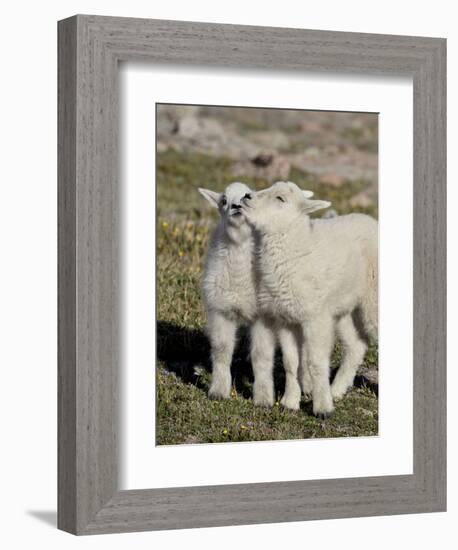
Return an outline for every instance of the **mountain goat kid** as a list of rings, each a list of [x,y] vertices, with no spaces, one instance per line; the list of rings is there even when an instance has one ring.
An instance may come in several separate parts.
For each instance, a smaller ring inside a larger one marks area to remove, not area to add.
[[[297,372],[299,360],[299,352],[296,339],[292,331],[282,327],[271,335],[258,318],[256,291],[256,275],[254,267],[254,241],[251,227],[247,224],[242,207],[242,199],[250,200],[253,192],[244,183],[234,182],[222,193],[200,188],[199,192],[208,200],[213,207],[218,208],[221,218],[212,236],[208,251],[202,286],[204,303],[207,315],[207,331],[211,346],[212,380],[208,396],[217,399],[224,399],[230,396],[232,382],[230,369],[235,342],[237,328],[242,325],[251,326],[251,354],[254,377],[253,400],[256,405],[272,406],[274,401],[273,371],[274,351],[276,340],[280,343],[287,375],[285,393],[281,402],[285,407],[299,409],[300,391],[297,382]],[[265,339],[273,344],[265,354],[264,347]],[[304,196],[310,197],[314,194],[304,190]],[[293,372],[295,376],[289,376],[287,372]]]
[[[246,197],[242,201],[247,221],[254,229],[257,243],[256,264],[258,288],[258,310],[261,317],[286,327],[300,326],[308,357],[308,368],[312,381],[313,413],[326,418],[333,410],[333,398],[340,398],[353,383],[355,373],[364,356],[366,346],[355,328],[351,315],[359,315],[366,333],[375,337],[378,323],[378,223],[370,217],[358,213],[326,219],[311,220],[308,214],[330,206],[330,202],[307,199],[296,184],[289,182],[278,182],[269,188]],[[333,348],[336,328],[344,346],[344,359],[331,387],[329,381],[330,356]],[[274,344],[264,341],[264,351]]]

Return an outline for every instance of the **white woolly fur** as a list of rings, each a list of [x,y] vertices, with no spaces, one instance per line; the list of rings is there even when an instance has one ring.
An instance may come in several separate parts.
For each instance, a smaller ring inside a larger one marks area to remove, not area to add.
[[[223,193],[219,193],[201,188],[200,193],[220,212],[220,221],[212,236],[208,250],[202,286],[204,302],[207,315],[207,331],[211,344],[212,378],[209,396],[213,398],[229,398],[231,388],[231,377],[230,368],[235,342],[237,328],[242,324],[251,326],[251,355],[254,377],[253,399],[256,405],[273,405],[274,399],[273,374],[273,359],[276,341],[281,345],[287,375],[285,395],[282,400],[282,405],[295,409],[299,408],[300,390],[297,379],[297,373],[300,355],[295,332],[282,327],[278,330],[271,324],[259,319],[256,292],[257,283],[254,261],[254,242],[252,228],[247,224],[242,207],[242,199],[249,200],[253,193],[245,184],[236,182],[229,185]]]
[[[326,219],[310,220],[309,213],[330,206],[329,202],[308,199],[293,182],[278,182],[270,188],[251,195],[242,200],[246,218],[255,231],[256,246],[255,277],[251,274],[251,279],[257,282],[258,323],[282,328],[290,333],[296,331],[297,342],[303,354],[301,380],[304,391],[312,390],[314,414],[325,416],[333,411],[333,398],[340,398],[353,383],[355,373],[364,356],[366,345],[353,322],[359,319],[366,333],[376,337],[378,310],[378,223],[370,217],[358,213]],[[343,343],[344,359],[331,387],[329,381],[330,358],[335,338],[335,329]],[[262,354],[267,357],[271,354],[272,343],[264,340]]]

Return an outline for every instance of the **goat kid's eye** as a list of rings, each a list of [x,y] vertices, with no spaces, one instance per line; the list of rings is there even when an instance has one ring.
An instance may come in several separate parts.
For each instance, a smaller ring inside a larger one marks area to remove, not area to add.
[[[246,193],[244,197],[244,198],[249,199],[253,198],[252,197],[250,193]]]
[[[221,201],[221,205],[224,206],[228,203],[227,202],[226,198],[223,197]]]
[[[278,196],[275,198],[281,201],[281,202],[285,202],[285,201],[282,197]]]

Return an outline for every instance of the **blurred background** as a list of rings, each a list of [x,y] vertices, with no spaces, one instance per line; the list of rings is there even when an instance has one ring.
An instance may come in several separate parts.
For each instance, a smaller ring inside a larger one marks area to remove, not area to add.
[[[201,155],[207,157],[202,161],[210,171],[206,174],[198,171],[195,175],[203,178],[199,185],[217,187],[223,183],[239,179],[250,183],[256,187],[264,186],[279,180],[291,180],[299,185],[311,187],[319,198],[332,200],[334,209],[339,213],[358,210],[377,216],[378,178],[378,114],[369,113],[327,112],[228,107],[182,106],[159,104],[157,108],[157,150],[159,157],[159,167],[167,171],[167,163],[180,162],[190,164]],[[192,191],[194,186],[192,170],[189,179],[181,182],[181,191]],[[213,174],[212,166],[219,170],[220,174]]]
[[[299,413],[285,411],[278,405],[272,409],[252,406],[251,396],[253,379],[249,359],[249,347],[245,331],[240,331],[239,343],[234,355],[232,369],[234,384],[232,398],[220,403],[206,398],[211,374],[210,352],[205,332],[205,317],[201,300],[200,286],[209,238],[219,215],[198,192],[198,186],[221,192],[232,181],[242,181],[254,189],[262,189],[279,180],[292,180],[302,188],[314,191],[316,198],[332,201],[332,208],[316,214],[323,215],[363,212],[378,217],[378,115],[371,113],[326,112],[268,109],[158,104],[157,109],[156,191],[157,199],[157,404],[156,444],[167,444],[374,435],[378,434],[378,372],[377,347],[371,345],[357,379],[357,387],[339,403],[333,416],[324,423],[311,415],[311,402],[303,400]],[[275,374],[276,394],[280,399],[284,386],[284,372],[280,356],[276,356]],[[340,365],[341,351],[337,343],[332,360],[333,367]]]

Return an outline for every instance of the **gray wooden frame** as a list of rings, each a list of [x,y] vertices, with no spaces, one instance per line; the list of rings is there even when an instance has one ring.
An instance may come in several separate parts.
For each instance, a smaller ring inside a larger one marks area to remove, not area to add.
[[[315,519],[442,511],[446,510],[446,275],[446,207],[446,43],[444,39],[403,36],[395,36],[77,15],[58,23],[59,77],[59,166],[59,360],[58,435],[59,439],[58,528],[77,534],[87,534],[292,521]],[[412,475],[163,489],[118,491],[117,407],[118,385],[118,118],[118,61],[139,61],[287,71],[319,71],[387,75],[412,75],[414,86],[414,471]]]

